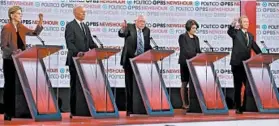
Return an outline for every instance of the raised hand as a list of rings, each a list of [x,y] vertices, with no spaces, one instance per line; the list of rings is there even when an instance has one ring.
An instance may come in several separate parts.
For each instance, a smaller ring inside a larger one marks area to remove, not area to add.
[[[124,22],[121,23],[121,29],[124,31],[127,27],[127,23],[125,19]]]
[[[235,27],[237,25],[239,18],[234,18],[233,23],[232,21],[231,26]]]
[[[41,13],[37,16],[39,16],[39,21],[38,25],[42,26],[43,22],[43,14]]]
[[[39,16],[39,21],[43,21],[43,14],[41,13],[37,16]]]

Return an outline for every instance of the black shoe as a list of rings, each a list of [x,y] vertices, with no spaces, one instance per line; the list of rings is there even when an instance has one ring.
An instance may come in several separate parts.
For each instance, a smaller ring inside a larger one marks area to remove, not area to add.
[[[126,112],[126,116],[130,116],[132,113],[133,112],[127,111]]]
[[[71,113],[69,117],[70,117],[71,120],[73,117]]]
[[[7,121],[11,121],[12,117],[5,114],[4,115],[4,120]]]
[[[240,109],[236,109],[235,113],[238,114],[243,114],[243,111]]]

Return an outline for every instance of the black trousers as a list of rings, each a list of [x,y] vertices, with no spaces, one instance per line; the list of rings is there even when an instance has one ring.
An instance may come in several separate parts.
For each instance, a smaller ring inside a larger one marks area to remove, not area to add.
[[[124,66],[126,67],[122,67],[124,68],[125,76],[125,85],[126,91],[125,90],[126,95],[125,93],[126,97],[126,106],[127,112],[133,113],[133,90],[134,76],[132,68],[130,63],[126,63],[128,64]]]
[[[86,100],[83,89],[78,76],[77,71],[74,65],[70,65],[69,67],[70,73],[70,110],[72,115],[75,116],[90,116],[90,114]]]
[[[5,82],[4,85],[4,112],[7,116],[19,118],[31,118],[31,116],[27,103],[25,96],[18,77],[17,74],[14,63],[12,59],[3,59],[3,70]]]
[[[5,79],[4,86],[4,92],[3,96],[4,102],[4,112],[7,116],[11,116],[11,117],[15,116],[15,109],[16,91],[16,71],[15,66],[12,59],[3,59],[3,65],[4,81]]]
[[[234,102],[236,109],[245,109],[245,107],[244,107],[246,103],[247,91],[249,91],[250,87],[249,89],[250,86],[249,86],[245,70],[243,65],[238,65],[236,66],[232,65],[231,68],[233,74],[234,86]],[[241,90],[243,86],[243,84],[245,85],[244,98],[243,102],[243,106],[241,106]]]
[[[127,63],[124,68],[125,75],[125,79],[126,97],[126,106],[127,112],[129,112],[135,114],[146,114],[146,110],[145,110],[143,101],[136,81],[135,78],[133,71],[133,70],[130,63]]]
[[[77,100],[76,95],[76,83],[78,78],[77,77],[77,73],[76,69],[74,65],[70,65],[69,67],[70,73],[70,110],[71,114],[75,115],[76,113],[76,98]]]

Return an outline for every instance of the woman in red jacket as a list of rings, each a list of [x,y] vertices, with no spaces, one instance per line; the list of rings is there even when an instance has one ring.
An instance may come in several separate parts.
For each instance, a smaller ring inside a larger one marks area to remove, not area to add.
[[[2,29],[1,34],[1,46],[3,62],[4,84],[4,120],[11,120],[12,117],[15,116],[15,106],[16,100],[15,102],[16,90],[15,92],[16,86],[20,86],[21,85],[16,85],[16,80],[17,80],[15,67],[14,63],[12,59],[12,55],[20,53],[20,52],[25,50],[26,44],[26,40],[25,42],[26,35],[34,36],[35,35],[39,35],[40,33],[43,29],[42,25],[43,23],[43,15],[39,13],[39,21],[37,26],[35,30],[31,30],[24,26],[21,22],[22,15],[22,11],[21,7],[17,6],[13,6],[9,8],[8,12],[8,16],[10,20],[10,22],[5,25]]]

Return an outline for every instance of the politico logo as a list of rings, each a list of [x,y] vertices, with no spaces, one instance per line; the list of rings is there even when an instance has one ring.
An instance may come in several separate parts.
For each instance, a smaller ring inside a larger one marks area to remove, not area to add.
[[[195,6],[200,6],[200,2],[199,1],[195,1]]]
[[[9,19],[0,19],[0,23],[7,24],[5,23],[9,23]]]
[[[59,25],[60,23],[60,26],[65,26],[66,22],[65,24],[65,21],[60,21]]]
[[[267,7],[268,6],[267,2],[263,2],[262,5],[263,7]]]
[[[137,0],[134,0],[133,4],[144,5],[166,5],[167,4],[166,1],[160,0],[152,0],[154,1],[150,0],[145,0],[141,1]]]
[[[130,6],[134,4],[134,1],[132,0],[126,0],[126,5],[129,5]]]

